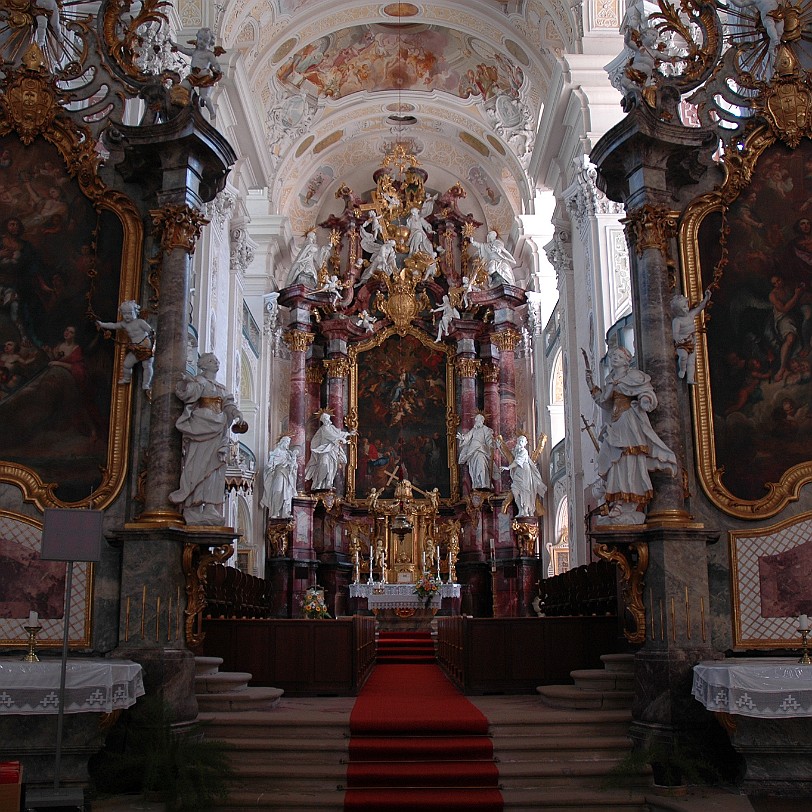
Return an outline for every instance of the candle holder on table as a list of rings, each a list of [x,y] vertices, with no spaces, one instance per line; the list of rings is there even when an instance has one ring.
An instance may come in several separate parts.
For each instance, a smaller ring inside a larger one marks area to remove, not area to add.
[[[38,624],[36,625],[27,625],[23,627],[28,635],[28,649],[26,655],[21,659],[25,662],[39,662],[39,658],[36,653],[36,648],[37,636],[43,627]]]

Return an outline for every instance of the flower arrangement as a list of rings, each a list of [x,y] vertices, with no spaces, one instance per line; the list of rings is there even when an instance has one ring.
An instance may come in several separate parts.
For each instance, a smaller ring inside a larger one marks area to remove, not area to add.
[[[420,597],[424,602],[425,607],[428,608],[434,595],[438,593],[440,588],[439,582],[429,574],[424,573],[415,584],[414,589],[414,593]]]
[[[311,619],[320,619],[331,618],[324,601],[323,590],[317,587],[311,587],[306,590],[303,600],[303,613],[306,618]]]

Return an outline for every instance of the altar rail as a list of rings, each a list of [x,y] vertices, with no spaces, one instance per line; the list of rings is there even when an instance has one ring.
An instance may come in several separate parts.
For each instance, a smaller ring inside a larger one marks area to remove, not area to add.
[[[351,618],[317,620],[299,619],[244,619],[208,618],[203,621],[204,633],[203,654],[223,658],[222,670],[252,673],[251,685],[280,687],[288,696],[349,696],[358,694],[375,662],[375,618],[368,616],[355,616]]]
[[[532,693],[538,685],[572,683],[570,672],[579,669],[603,668],[600,655],[626,650],[615,616],[597,616],[522,618],[474,618],[466,616],[437,617],[437,659],[449,678],[467,695],[479,695],[493,693]]]

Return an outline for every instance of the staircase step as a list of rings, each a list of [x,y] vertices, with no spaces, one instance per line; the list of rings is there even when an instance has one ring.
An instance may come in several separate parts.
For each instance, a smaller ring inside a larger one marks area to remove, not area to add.
[[[634,674],[634,655],[629,653],[613,653],[600,655],[600,659],[604,665],[605,670],[615,672],[620,672]]]
[[[236,789],[249,790],[257,792],[294,791],[327,792],[336,790],[345,783],[346,764],[326,764],[316,765],[304,763],[258,764],[240,764],[237,760],[233,760],[233,771],[236,777]]]
[[[282,764],[304,764],[345,763],[348,759],[348,739],[331,737],[322,738],[318,736],[310,738],[303,736],[298,738],[269,736],[260,738],[230,738],[216,737],[239,753],[240,763],[247,765],[264,765],[270,762]]]
[[[650,808],[647,804],[645,794],[637,790],[605,790],[595,791],[587,789],[583,790],[566,788],[524,789],[515,789],[503,788],[502,793],[505,810],[512,812],[650,812]]]
[[[223,662],[223,658],[219,657],[199,656],[195,656],[195,676],[202,676],[217,673]]]
[[[270,687],[248,687],[241,690],[230,692],[220,692],[196,695],[198,706],[200,712],[237,712],[270,710],[278,704],[284,692],[282,689]]]
[[[538,787],[550,788],[563,786],[601,788],[605,786],[607,775],[623,758],[624,753],[619,753],[613,758],[603,758],[590,760],[570,761],[564,759],[535,762],[526,761],[512,762],[500,759],[498,764],[500,783],[503,787],[516,789]],[[641,771],[639,778],[640,786],[650,786],[650,777]]]
[[[231,791],[228,801],[215,803],[211,808],[220,812],[298,812],[344,812],[344,793],[334,788],[328,791],[302,790],[292,792],[287,790],[259,791],[245,789]]]
[[[346,786],[354,788],[385,787],[445,787],[454,786],[468,789],[472,787],[496,787],[499,780],[499,773],[492,759],[489,763],[480,761],[471,762],[463,761],[448,762],[444,761],[382,762],[352,762],[347,765]]]
[[[480,736],[473,736],[468,738],[452,737],[400,737],[396,740],[386,738],[353,736],[349,750],[349,754],[354,762],[385,760],[393,752],[400,761],[432,759],[453,760],[466,760],[479,759],[491,761],[493,757],[493,750],[490,740]]]
[[[205,675],[195,675],[195,694],[211,694],[236,691],[245,689],[252,678],[252,674],[245,672],[218,672]]]
[[[587,691],[632,691],[634,680],[633,674],[628,674],[624,672],[610,671],[603,669],[581,669],[571,671],[570,675],[574,682],[575,687]]]
[[[615,709],[630,708],[633,700],[633,691],[584,691],[574,686],[562,685],[554,685],[550,686],[538,686],[536,690],[544,703],[552,707],[561,708],[584,709]]]
[[[628,736],[610,736],[596,735],[592,736],[570,735],[503,735],[493,735],[493,748],[498,753],[500,762],[565,758],[576,760],[605,758],[605,752],[625,754],[631,750],[632,742]]]
[[[498,792],[494,789],[466,789],[451,787],[443,800],[442,806],[438,806],[434,801],[437,793],[437,788],[426,789],[418,788],[398,788],[390,790],[372,788],[368,802],[364,802],[363,795],[369,791],[358,787],[351,790],[353,801],[350,808],[355,810],[366,809],[379,812],[383,809],[390,810],[405,810],[409,812],[444,810],[463,810],[463,812],[475,812],[479,810],[494,812],[502,807]]]

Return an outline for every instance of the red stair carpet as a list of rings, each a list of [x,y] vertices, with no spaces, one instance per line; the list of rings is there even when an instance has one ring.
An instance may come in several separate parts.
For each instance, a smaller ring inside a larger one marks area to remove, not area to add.
[[[450,682],[435,663],[430,635],[418,633],[382,633],[379,639],[378,664],[356,700],[350,719],[351,735],[344,808],[348,812],[359,810],[410,810],[414,812],[439,812],[443,810],[502,812],[503,806],[486,718]],[[396,650],[396,664],[380,657],[387,650]]]

